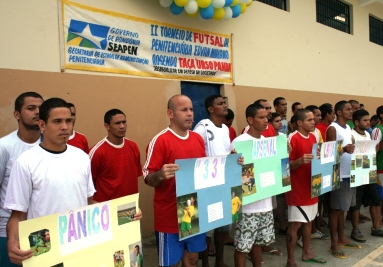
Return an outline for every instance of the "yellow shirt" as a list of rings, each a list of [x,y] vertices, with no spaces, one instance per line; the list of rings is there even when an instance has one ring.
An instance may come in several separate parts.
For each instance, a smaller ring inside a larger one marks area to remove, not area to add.
[[[191,223],[191,218],[194,214],[194,206],[191,206],[187,207],[184,211],[183,209],[184,214],[183,219],[182,221],[184,222]],[[190,213],[190,217],[189,215]]]
[[[237,196],[233,198],[232,201],[232,214],[235,214],[238,210],[241,204],[241,201],[240,200]]]

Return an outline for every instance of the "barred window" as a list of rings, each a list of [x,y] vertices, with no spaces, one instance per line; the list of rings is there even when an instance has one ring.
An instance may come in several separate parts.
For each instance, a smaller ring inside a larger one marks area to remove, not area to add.
[[[350,6],[343,2],[336,0],[316,0],[317,22],[341,31],[348,33],[350,33],[351,22],[350,21]]]
[[[257,0],[255,1],[261,2],[274,7],[281,9],[286,11],[287,10],[286,1],[288,0]]]
[[[379,45],[383,46],[383,21],[371,16],[369,16],[369,21],[370,37],[370,41]]]

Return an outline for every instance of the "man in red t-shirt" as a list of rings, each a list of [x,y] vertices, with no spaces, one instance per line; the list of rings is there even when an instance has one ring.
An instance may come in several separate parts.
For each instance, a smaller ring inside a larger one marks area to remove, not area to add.
[[[326,133],[327,129],[332,122],[334,121],[335,117],[335,113],[332,105],[328,103],[324,103],[326,104],[322,104],[319,108],[321,112],[321,115],[322,121],[316,125],[316,128],[320,131],[324,142],[326,142]]]
[[[325,263],[326,261],[312,251],[310,247],[311,229],[311,222],[314,220],[318,210],[318,197],[311,198],[311,162],[313,158],[312,147],[316,142],[315,136],[311,133],[315,127],[314,116],[312,112],[306,109],[301,109],[296,112],[298,130],[290,135],[289,141],[292,148],[290,154],[291,191],[286,193],[286,202],[288,205],[288,219],[290,224],[288,228],[286,242],[288,255],[287,266],[296,266],[294,255],[294,248],[297,241],[297,231],[302,226],[303,249],[302,252],[302,261],[309,262]]]
[[[82,150],[86,153],[88,154],[89,152],[89,147],[87,138],[82,134],[74,130],[74,127],[76,119],[76,109],[73,103],[67,103],[70,110],[73,121],[73,129],[71,135],[68,140],[67,144],[74,146],[81,149]]]
[[[191,100],[186,95],[175,95],[169,99],[167,114],[170,120],[170,125],[154,137],[148,146],[146,163],[143,168],[144,179],[146,184],[155,188],[153,203],[154,207],[154,225],[160,266],[177,266],[181,258],[184,266],[197,266],[198,260],[198,252],[203,252],[206,248],[206,233],[193,236],[185,240],[179,241],[176,195],[175,172],[180,168],[175,162],[176,159],[184,159],[191,158],[206,157],[204,142],[202,138],[199,134],[188,130],[192,127],[193,121],[193,108]]]
[[[113,109],[106,112],[104,116],[104,126],[108,132],[107,136],[96,144],[91,150],[89,154],[91,159],[91,171],[96,192],[93,197],[94,201],[101,202],[133,194],[138,193],[138,177],[142,176],[142,172],[140,160],[140,153],[137,144],[129,139],[125,138],[126,130],[126,116],[121,110]]]
[[[252,104],[257,105],[261,105],[266,109],[267,113],[267,119],[270,120],[272,116],[272,110],[270,103],[265,99],[258,99]],[[272,137],[277,135],[272,125],[269,123],[264,131],[261,132],[262,136],[267,137]],[[249,125],[243,129],[241,133],[247,133],[247,132],[249,129]]]

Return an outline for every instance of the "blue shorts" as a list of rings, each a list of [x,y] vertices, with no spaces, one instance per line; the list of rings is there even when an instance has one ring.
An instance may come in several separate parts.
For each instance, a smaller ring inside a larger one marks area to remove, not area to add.
[[[19,267],[21,266],[11,263],[8,255],[7,246],[7,238],[5,237],[0,237],[0,266],[3,267]]]
[[[156,241],[159,260],[159,266],[170,266],[174,265],[182,259],[185,249],[190,253],[196,253],[201,252],[206,250],[206,233],[201,234],[179,241],[179,234],[177,233],[174,234],[155,231]]]

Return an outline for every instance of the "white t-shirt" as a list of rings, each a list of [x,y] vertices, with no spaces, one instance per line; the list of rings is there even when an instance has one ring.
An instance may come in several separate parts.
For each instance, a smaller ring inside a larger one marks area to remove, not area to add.
[[[220,127],[215,126],[213,122],[209,119],[203,119],[196,125],[193,131],[201,135],[204,141],[206,153],[207,156],[216,156],[227,155],[231,153],[230,146],[230,140],[229,131],[228,127],[224,124]]]
[[[52,153],[47,151],[40,146],[36,146],[22,154],[16,161],[11,171],[4,207],[7,209],[27,212],[27,219],[36,218],[77,208],[88,205],[87,198],[93,196],[95,191],[92,180],[89,156],[79,149],[68,144],[66,151],[59,153]]]
[[[371,138],[370,134],[366,131],[364,131],[364,135],[360,135],[357,131],[354,130],[356,129],[352,129],[351,134],[352,132],[352,136],[353,136],[355,141],[367,140],[371,140]]]
[[[40,137],[36,142],[31,144],[23,142],[17,135],[17,130],[0,139],[0,237],[6,237],[6,226],[8,221],[11,214],[11,211],[3,208],[9,178],[12,167],[17,158],[24,152],[28,150],[34,146],[40,143]]]
[[[342,148],[349,144],[352,144],[352,137],[351,139],[352,133],[351,128],[346,123],[346,129],[341,126],[336,122],[332,122],[329,127],[333,126],[336,130],[336,140],[343,140],[342,144]],[[343,152],[340,158],[340,177],[342,181],[343,179],[344,178],[350,178],[351,155],[351,154],[345,152],[344,154]]]
[[[272,210],[273,209],[272,204],[272,197],[269,197],[264,199],[245,205],[243,205],[242,210],[243,213],[252,213],[267,212]],[[232,144],[232,148],[235,148],[235,143],[239,141],[244,141],[257,139],[246,133],[244,133],[233,140]],[[261,140],[265,137],[261,136]],[[253,167],[256,169],[256,166]]]

